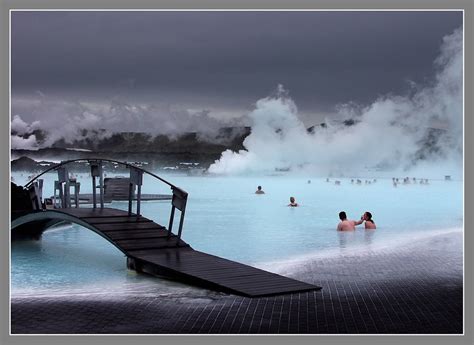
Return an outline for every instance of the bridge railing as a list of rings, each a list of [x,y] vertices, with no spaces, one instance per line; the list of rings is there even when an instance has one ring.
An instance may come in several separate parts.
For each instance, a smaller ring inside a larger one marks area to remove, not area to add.
[[[116,161],[109,159],[96,158],[92,159],[79,159],[63,161],[60,163],[47,169],[26,183],[24,187],[29,190],[31,198],[35,205],[35,209],[40,209],[41,197],[43,180],[39,178],[50,171],[57,171],[58,179],[54,184],[53,208],[68,208],[72,207],[71,199],[74,200],[74,207],[79,207],[80,203],[79,198],[80,182],[70,178],[68,166],[74,163],[86,163],[90,168],[90,172],[92,187],[92,207],[103,209],[105,201],[104,197],[105,193],[104,188],[104,162],[122,165],[129,169],[128,202],[128,214],[139,218],[141,215],[141,203],[143,179],[144,174],[149,175],[160,182],[169,186],[172,192],[170,217],[168,227],[168,237],[171,237],[176,208],[181,212],[179,223],[177,238],[177,245],[179,242],[182,234],[185,212],[187,203],[188,193],[166,180],[157,175],[142,168],[129,163]],[[136,209],[133,214],[133,201],[136,200]],[[74,193],[71,197],[71,187],[74,187]],[[97,196],[97,188],[99,192]]]

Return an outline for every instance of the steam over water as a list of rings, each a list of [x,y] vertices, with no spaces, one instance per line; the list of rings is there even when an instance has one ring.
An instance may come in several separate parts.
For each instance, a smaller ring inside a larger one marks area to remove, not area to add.
[[[222,153],[221,158],[209,167],[209,172],[217,174],[236,174],[258,172],[269,172],[281,169],[295,171],[309,171],[322,174],[335,173],[366,173],[370,170],[415,172],[428,171],[435,167],[453,175],[460,174],[462,163],[462,94],[463,90],[462,39],[462,30],[457,30],[451,35],[444,38],[439,56],[434,62],[437,69],[436,77],[432,84],[421,88],[414,86],[411,94],[402,96],[389,95],[381,97],[370,105],[360,110],[350,106],[340,107],[340,120],[354,119],[355,124],[350,127],[327,118],[325,127],[316,126],[313,133],[308,132],[305,126],[298,116],[297,106],[280,85],[276,96],[261,99],[257,102],[255,110],[249,114],[252,124],[252,131],[244,142],[245,150],[235,152],[228,150]]]

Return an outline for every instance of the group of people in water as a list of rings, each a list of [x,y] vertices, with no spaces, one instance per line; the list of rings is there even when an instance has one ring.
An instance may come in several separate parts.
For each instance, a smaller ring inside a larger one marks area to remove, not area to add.
[[[355,230],[355,227],[365,222],[365,229],[375,230],[376,228],[375,222],[372,218],[372,214],[368,211],[364,213],[358,221],[352,220],[348,220],[345,212],[341,211],[339,214],[340,221],[337,227],[338,232],[339,231],[350,231]]]
[[[367,211],[361,216],[360,220],[354,221],[356,220],[347,220],[347,216],[345,211],[341,211],[339,214],[340,221],[337,227],[337,231],[353,231],[357,225],[364,223],[365,225],[365,229],[370,230],[375,230],[376,226],[371,213]],[[290,203],[286,206],[291,207],[298,207],[299,205],[296,200],[292,195],[290,198]],[[265,194],[261,186],[258,186],[254,194]]]
[[[417,180],[414,176],[411,181],[409,177],[405,177],[404,179],[403,177],[403,183],[404,185],[411,184],[409,183],[418,184],[416,183],[427,185],[429,184],[429,180],[428,179],[420,178]],[[402,182],[400,182],[399,178],[397,178],[393,177],[392,180],[393,186],[396,187],[397,187],[397,185],[402,183]]]
[[[294,197],[290,197],[290,203],[286,206],[293,207],[297,207],[299,206]],[[256,192],[255,190],[255,194],[265,194],[265,192],[263,191],[261,186],[258,186]]]

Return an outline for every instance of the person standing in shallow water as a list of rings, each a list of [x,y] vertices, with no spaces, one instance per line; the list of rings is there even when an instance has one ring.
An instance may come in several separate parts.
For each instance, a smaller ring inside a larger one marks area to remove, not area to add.
[[[298,203],[297,204],[294,197],[290,197],[290,204],[287,205],[290,207],[297,207],[299,206]]]
[[[265,192],[263,191],[261,186],[258,186],[256,192],[255,190],[255,194],[265,194]]]
[[[363,222],[362,218],[360,221],[348,220],[347,217],[346,213],[342,210],[339,214],[340,221],[337,227],[337,231],[351,231],[355,230],[355,225],[359,225]]]
[[[376,229],[376,226],[372,218],[372,214],[368,211],[364,213],[361,219],[361,220],[365,221],[365,229]]]

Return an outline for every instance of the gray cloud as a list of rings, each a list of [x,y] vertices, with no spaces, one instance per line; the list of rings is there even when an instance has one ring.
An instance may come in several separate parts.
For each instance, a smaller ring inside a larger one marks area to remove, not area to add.
[[[83,99],[109,100],[119,94],[128,102],[152,103],[157,101],[209,109],[220,108],[242,113],[249,109],[257,99],[269,94],[279,83],[284,84],[302,112],[331,111],[336,104],[351,101],[369,103],[379,95],[408,89],[408,81],[425,82],[434,76],[433,60],[438,55],[441,38],[462,25],[462,12],[13,12],[12,17],[12,95],[32,95],[37,89],[46,94]],[[34,120],[30,115],[24,114],[25,119]]]

